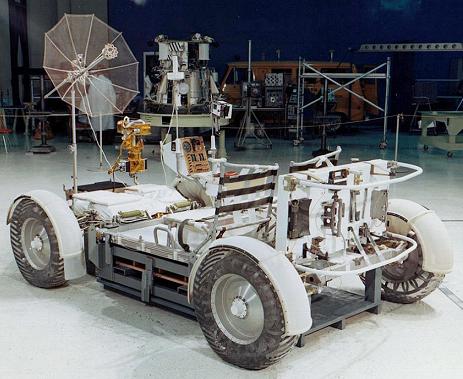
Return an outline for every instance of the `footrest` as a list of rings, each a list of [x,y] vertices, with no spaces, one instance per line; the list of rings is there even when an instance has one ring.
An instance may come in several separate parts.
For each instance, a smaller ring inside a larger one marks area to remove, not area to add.
[[[329,287],[324,287],[322,293],[311,297],[311,314],[313,322],[311,329],[301,335],[298,340],[296,346],[300,347],[304,347],[304,337],[319,330],[329,326],[340,330],[344,329],[347,318],[366,311],[371,313],[378,314],[380,310],[381,300],[381,268],[374,269],[365,273],[365,291],[363,295],[356,294],[340,289]]]

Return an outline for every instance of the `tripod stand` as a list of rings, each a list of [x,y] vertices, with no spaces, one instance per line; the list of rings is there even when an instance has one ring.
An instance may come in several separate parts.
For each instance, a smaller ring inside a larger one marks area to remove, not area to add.
[[[261,123],[253,110],[251,106],[251,97],[244,98],[245,104],[245,113],[240,123],[240,127],[236,138],[235,145],[236,148],[244,148],[245,143],[247,138],[254,138],[256,143],[262,145],[266,148],[272,148],[272,143],[267,134],[262,123]],[[253,117],[255,122],[252,121]]]
[[[246,83],[243,83],[243,86],[245,97],[243,97],[245,112],[242,119],[241,118],[240,126],[235,142],[235,147],[239,149],[244,148],[245,146],[246,139],[250,137],[255,139],[256,143],[263,145],[266,148],[271,148],[272,144],[265,130],[263,125],[259,120],[252,108],[252,99],[253,85],[252,78],[251,55],[252,52],[251,47],[251,39],[248,42],[248,79]],[[254,116],[255,123],[251,122]]]

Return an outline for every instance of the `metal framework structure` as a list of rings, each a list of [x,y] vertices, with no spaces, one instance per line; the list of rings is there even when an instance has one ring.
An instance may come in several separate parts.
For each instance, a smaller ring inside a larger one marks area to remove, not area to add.
[[[358,51],[361,52],[365,52],[369,53],[374,52],[427,52],[463,51],[463,44],[458,42],[441,42],[443,43],[430,42],[426,43],[420,42],[416,43],[391,43],[369,44],[362,44]]]
[[[386,137],[387,131],[387,122],[389,99],[391,60],[389,56],[385,62],[364,73],[358,73],[322,72],[303,59],[299,58],[297,96],[296,140],[301,141],[303,128],[303,113],[304,109],[322,101],[324,102],[324,114],[326,117],[327,107],[328,82],[333,84],[337,87],[331,91],[331,95],[343,89],[344,90],[380,111],[384,113],[383,132],[383,137],[379,147],[383,148],[387,146],[387,141]],[[382,107],[370,101],[363,96],[350,89],[350,85],[362,79],[381,79],[386,81],[384,104]],[[323,95],[308,103],[304,104],[305,79],[324,79],[324,88]],[[349,80],[343,84],[338,81],[340,78]],[[385,72],[378,72],[385,69]]]

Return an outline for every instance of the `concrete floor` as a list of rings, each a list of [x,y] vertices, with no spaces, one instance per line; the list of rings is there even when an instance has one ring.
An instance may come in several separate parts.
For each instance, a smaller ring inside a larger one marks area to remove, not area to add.
[[[455,268],[442,285],[457,297],[453,301],[439,289],[422,301],[412,305],[384,303],[381,315],[365,313],[349,319],[346,330],[326,329],[306,338],[305,348],[296,348],[281,362],[261,372],[249,372],[224,363],[209,348],[196,322],[172,313],[105,290],[90,276],[72,282],[64,288],[45,290],[28,285],[18,271],[11,252],[8,228],[4,222],[8,206],[18,193],[37,188],[46,189],[62,195],[62,185],[70,186],[71,158],[64,141],[53,141],[57,148],[57,153],[41,156],[24,155],[24,139],[7,155],[0,149],[0,221],[0,378],[33,377],[91,377],[130,378],[147,377],[186,378],[271,377],[350,378],[431,377],[450,378],[463,377],[462,343],[463,339],[463,310],[457,304],[463,297],[463,154],[457,152],[453,159],[447,159],[445,152],[434,150],[425,153],[417,147],[417,137],[403,134],[401,138],[399,160],[421,165],[425,174],[393,189],[393,196],[412,199],[436,211],[446,223],[455,247]],[[289,141],[274,141],[273,150],[234,151],[229,140],[229,161],[242,162],[279,163],[284,172],[290,160],[305,160],[317,146],[317,141],[307,141],[303,147],[293,147]],[[377,130],[341,136],[329,142],[343,146],[342,162],[353,156],[362,159],[381,157],[392,158],[393,148],[381,152],[377,147],[381,133]],[[89,144],[79,144],[79,178],[81,183],[102,180],[106,175],[87,171],[97,167],[97,148]],[[151,158],[149,171],[141,176],[141,182],[163,183],[161,163]],[[361,289],[360,281],[354,280],[348,285]],[[114,149],[106,148],[110,159],[115,157]]]

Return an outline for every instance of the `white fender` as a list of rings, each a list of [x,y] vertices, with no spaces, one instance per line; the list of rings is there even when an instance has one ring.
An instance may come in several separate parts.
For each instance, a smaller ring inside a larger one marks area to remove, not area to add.
[[[412,201],[403,199],[390,199],[388,209],[388,214],[393,214],[399,216],[399,220],[394,218],[389,218],[389,231],[405,235],[411,230],[416,233],[419,243],[420,241],[423,257],[423,270],[437,274],[445,274],[451,271],[453,267],[453,250],[447,230],[444,224],[434,212]],[[401,218],[404,222],[399,222]]]
[[[312,323],[310,302],[302,281],[299,275],[294,267],[286,257],[268,245],[263,242],[250,237],[242,236],[234,236],[216,240],[210,245],[209,249],[222,246],[235,248],[245,252],[255,258],[258,262],[259,266],[269,278],[277,293],[283,309],[286,329],[286,335],[298,335],[310,330]],[[191,273],[189,281],[189,299],[193,297],[192,290],[192,286],[198,267],[207,255],[207,252],[196,261]]]
[[[34,190],[16,198],[10,207],[7,219],[7,224],[9,224],[14,210],[17,204],[24,198],[28,198],[35,201],[47,214],[52,224],[57,237],[60,255],[63,259],[64,267],[65,279],[70,280],[80,278],[86,274],[86,267],[83,249],[83,235],[76,218],[65,200],[51,192],[43,190]]]

